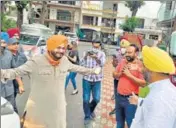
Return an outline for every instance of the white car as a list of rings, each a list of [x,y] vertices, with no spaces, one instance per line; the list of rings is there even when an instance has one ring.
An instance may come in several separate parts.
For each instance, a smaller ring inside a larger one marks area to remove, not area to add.
[[[1,128],[20,128],[20,119],[16,112],[14,112],[14,110],[11,104],[7,100],[2,97],[1,98]]]
[[[79,41],[78,37],[76,33],[68,32],[64,32],[64,34],[68,39],[69,43],[74,42],[78,43],[77,44],[78,46],[79,42]]]

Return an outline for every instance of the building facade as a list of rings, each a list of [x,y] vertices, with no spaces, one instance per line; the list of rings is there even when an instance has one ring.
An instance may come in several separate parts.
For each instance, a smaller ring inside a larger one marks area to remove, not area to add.
[[[176,1],[166,1],[168,2],[163,2],[159,10],[158,15],[158,22],[159,20],[158,25],[160,27],[167,28],[171,28],[173,32],[175,29],[176,31]]]
[[[48,1],[47,4],[47,18],[45,20],[45,24],[55,32],[64,31],[75,31],[76,26],[79,26],[80,22],[81,6],[81,2],[79,1]],[[35,5],[35,9],[39,14],[41,13],[42,3],[43,2],[38,1],[37,2],[33,2],[33,5]],[[36,14],[35,18],[36,22],[39,21],[40,15],[38,15]]]
[[[90,41],[99,37],[106,43],[109,41],[116,41],[119,35],[123,34],[123,30],[120,29],[119,25],[123,23],[124,22],[126,18],[131,16],[131,11],[125,6],[125,2],[119,1],[48,1],[47,5],[48,11],[47,17],[45,20],[45,24],[57,33],[57,32],[62,31],[66,31],[77,32],[78,28],[82,30],[85,36],[83,37]],[[141,33],[138,31],[140,31],[145,35],[147,35],[144,37],[152,38],[157,40],[161,38],[161,37],[156,35],[159,34],[150,30],[152,29],[156,30],[156,19],[144,18],[140,18],[141,24],[139,25],[136,33]],[[40,15],[42,6],[42,2],[32,2],[35,5],[35,9]],[[37,21],[39,21],[40,16],[36,14],[35,19]],[[153,36],[149,36],[153,34],[155,35]],[[147,33],[148,35],[145,34]]]

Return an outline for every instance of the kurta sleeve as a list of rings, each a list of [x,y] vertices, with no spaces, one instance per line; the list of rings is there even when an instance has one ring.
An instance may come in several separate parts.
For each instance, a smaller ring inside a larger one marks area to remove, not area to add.
[[[71,72],[77,72],[84,75],[96,74],[95,71],[96,73],[96,68],[93,68],[93,69],[82,67],[84,66],[75,65],[68,61],[69,65],[69,67],[68,71]]]
[[[16,78],[24,75],[28,75],[30,76],[33,71],[33,70],[36,65],[34,61],[35,60],[30,59],[32,60],[29,60],[24,64],[17,68],[9,69],[2,69],[1,72],[1,79],[2,81],[7,80],[12,80]]]

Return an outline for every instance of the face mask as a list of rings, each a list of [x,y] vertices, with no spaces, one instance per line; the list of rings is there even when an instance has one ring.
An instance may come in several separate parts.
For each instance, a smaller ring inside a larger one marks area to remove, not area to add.
[[[125,48],[121,48],[121,52],[123,56],[126,52],[126,49]]]
[[[133,62],[134,61],[134,57],[126,56],[126,60],[129,62]]]

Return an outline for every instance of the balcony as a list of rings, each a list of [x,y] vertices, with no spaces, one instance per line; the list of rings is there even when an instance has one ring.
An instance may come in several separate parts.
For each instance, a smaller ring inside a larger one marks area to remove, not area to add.
[[[175,18],[176,16],[176,8],[173,7],[173,6],[174,5],[170,5],[171,6],[174,8],[169,8],[167,7],[170,6],[166,3],[165,3],[163,4],[162,4],[158,12],[158,21],[160,22],[165,21],[169,21]]]

